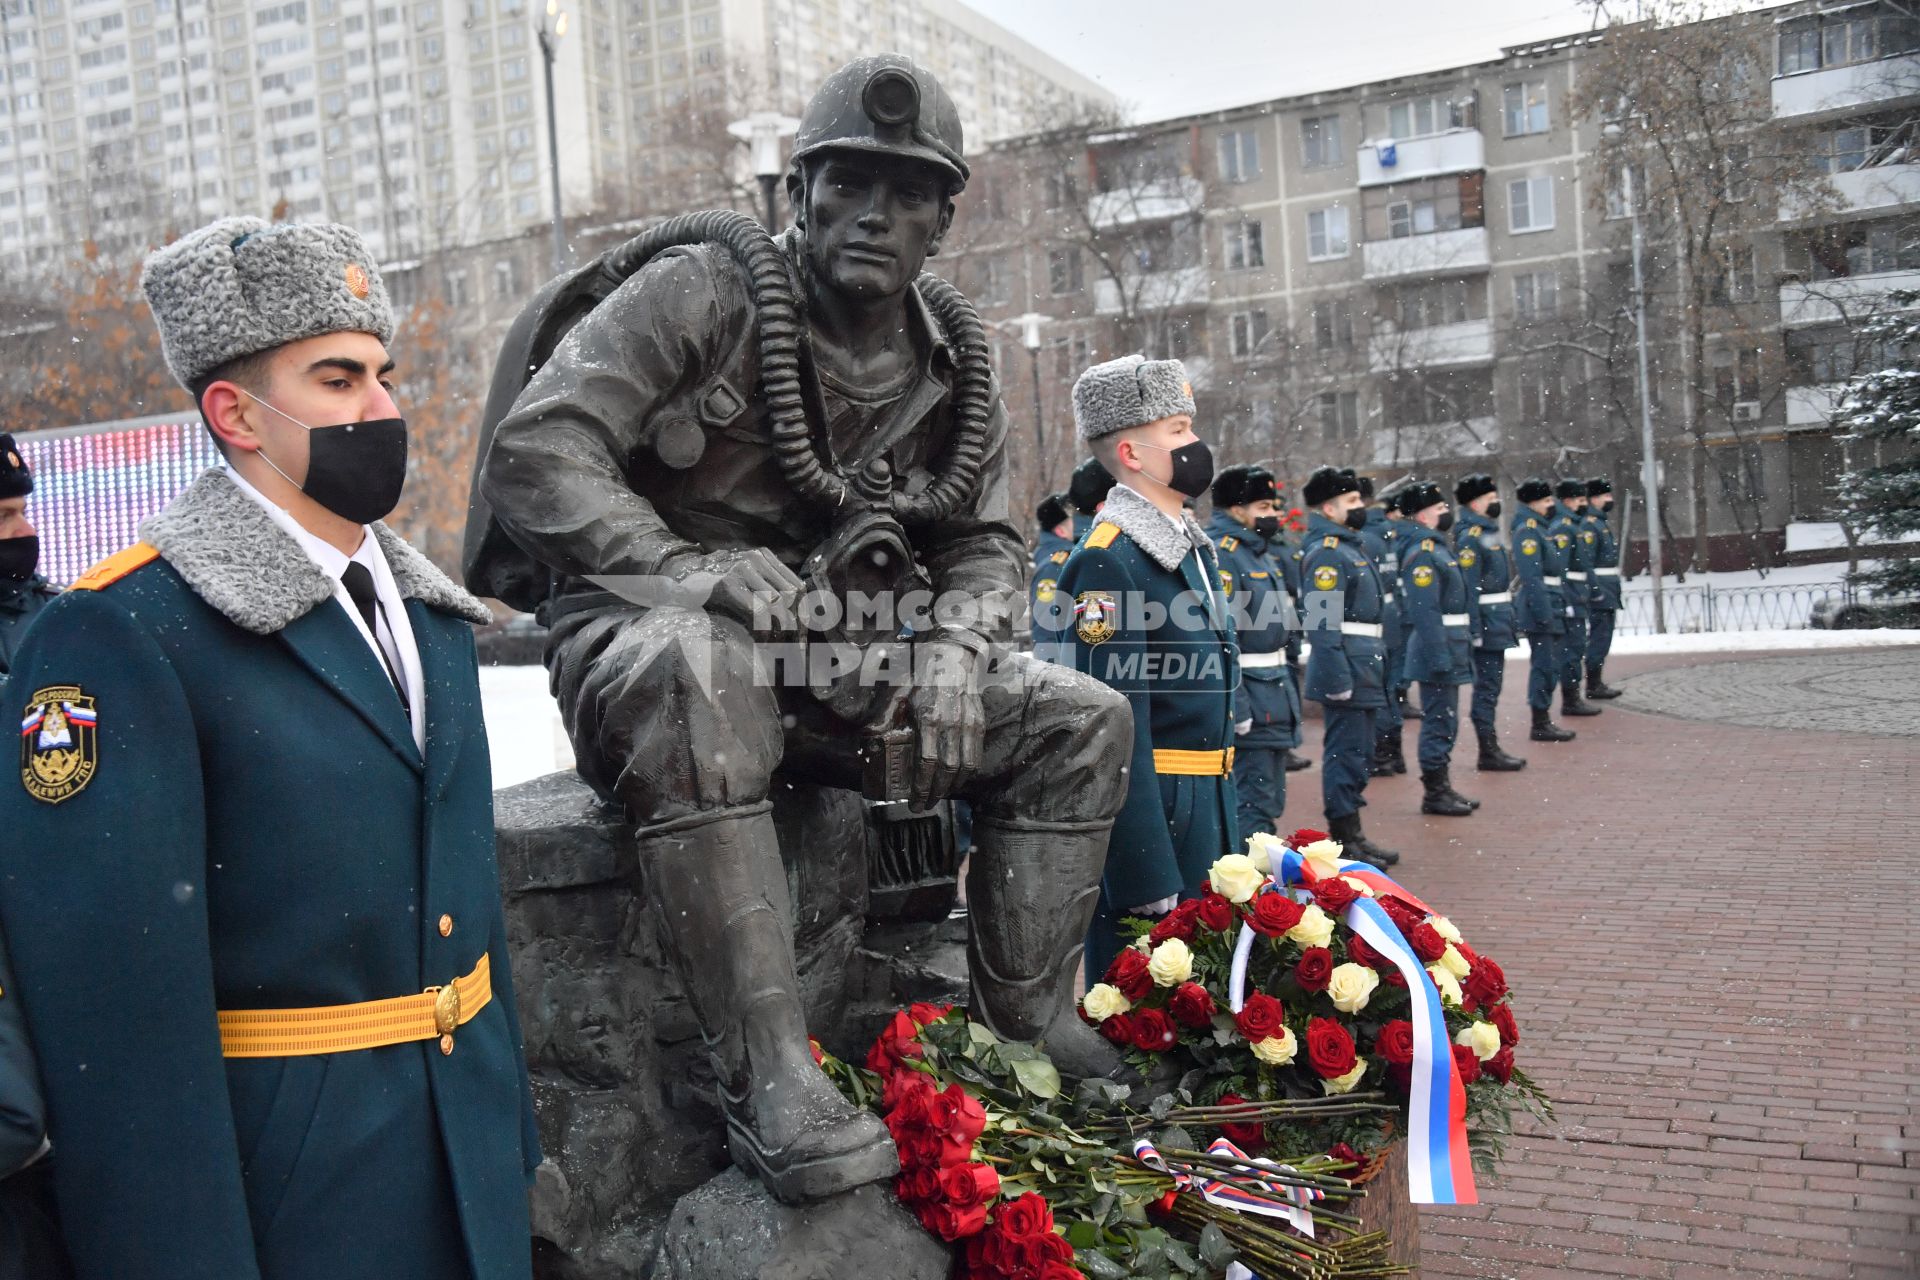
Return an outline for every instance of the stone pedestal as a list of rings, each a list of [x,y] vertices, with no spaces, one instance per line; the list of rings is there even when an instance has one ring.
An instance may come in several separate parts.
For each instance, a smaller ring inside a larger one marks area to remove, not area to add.
[[[949,1250],[923,1229],[883,1186],[868,1186],[803,1208],[782,1205],[737,1169],[727,1171],[679,1200],[671,1212],[652,1271],[653,1280],[845,1280],[849,1277],[885,1277],[889,1280],[946,1280],[954,1265]]]
[[[1381,1171],[1365,1186],[1366,1194],[1357,1208],[1362,1232],[1384,1231],[1392,1243],[1386,1260],[1418,1269],[1420,1257],[1418,1208],[1411,1202],[1405,1143],[1397,1143],[1389,1149]]]

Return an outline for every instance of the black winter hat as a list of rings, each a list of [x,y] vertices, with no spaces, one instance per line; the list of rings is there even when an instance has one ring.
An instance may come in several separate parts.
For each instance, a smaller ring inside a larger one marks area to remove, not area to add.
[[[1302,489],[1303,498],[1308,507],[1317,507],[1344,493],[1361,491],[1361,483],[1350,469],[1341,470],[1330,467],[1321,467],[1311,474]]]
[[[1566,478],[1561,480],[1556,484],[1554,492],[1556,498],[1563,500],[1574,498],[1585,498],[1587,494],[1587,485],[1585,481],[1575,478]]]
[[[1356,476],[1353,468],[1345,468],[1343,473],[1356,478],[1356,489],[1361,495],[1364,500],[1371,501],[1375,492],[1375,486],[1371,477],[1365,476]]]
[[[1079,464],[1072,474],[1067,492],[1068,501],[1080,515],[1092,516],[1115,484],[1114,478],[1098,459],[1090,457]]]
[[[1477,473],[1466,476],[1459,481],[1455,489],[1455,498],[1458,503],[1464,505],[1497,490],[1497,484],[1491,474]]]
[[[1211,489],[1212,502],[1216,508],[1223,509],[1263,500],[1274,501],[1278,500],[1278,490],[1273,474],[1265,468],[1248,464],[1240,464],[1224,468],[1214,479]]]
[[[0,433],[0,499],[22,498],[32,493],[34,486],[31,470],[20,453],[11,434]]]
[[[1519,502],[1526,504],[1553,496],[1552,486],[1544,479],[1534,477],[1526,480],[1519,487],[1516,495]]]
[[[1446,502],[1438,484],[1423,480],[1410,483],[1398,496],[1398,509],[1402,514],[1410,517],[1425,509]]]
[[[1588,481],[1586,487],[1587,496],[1592,497],[1613,493],[1613,487],[1608,479],[1601,477],[1595,477]]]
[[[1046,496],[1036,507],[1036,521],[1041,529],[1051,529],[1069,519],[1071,514],[1064,494],[1054,493]]]

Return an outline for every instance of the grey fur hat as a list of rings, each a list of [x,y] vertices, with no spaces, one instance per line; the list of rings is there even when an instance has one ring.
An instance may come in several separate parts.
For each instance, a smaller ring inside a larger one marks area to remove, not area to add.
[[[1078,437],[1086,441],[1181,414],[1193,415],[1196,411],[1189,377],[1179,360],[1148,361],[1139,353],[1098,364],[1086,369],[1075,382],[1072,394],[1074,415]]]
[[[395,328],[389,296],[369,250],[357,232],[340,224],[271,223],[256,217],[222,218],[154,252],[146,259],[141,284],[160,331],[169,369],[184,387],[232,360],[300,340],[338,332],[366,332],[390,344]]]

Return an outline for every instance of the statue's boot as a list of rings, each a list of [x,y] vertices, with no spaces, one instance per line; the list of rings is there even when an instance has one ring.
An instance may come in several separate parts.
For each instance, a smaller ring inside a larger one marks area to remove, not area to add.
[[[969,955],[972,1016],[1004,1039],[1039,1043],[1063,1076],[1121,1078],[1131,1074],[1118,1050],[1079,1017],[1073,993],[1089,926],[1095,913],[1111,827],[1111,819],[1078,822],[1010,821],[976,815],[966,886],[970,926]]]
[[[785,1202],[814,1201],[897,1174],[895,1148],[879,1119],[847,1102],[812,1059],[795,970],[790,899],[770,807],[763,803],[643,829],[637,835],[645,885],[663,913],[664,937],[711,1057],[726,1113],[730,1151],[735,1162]]]

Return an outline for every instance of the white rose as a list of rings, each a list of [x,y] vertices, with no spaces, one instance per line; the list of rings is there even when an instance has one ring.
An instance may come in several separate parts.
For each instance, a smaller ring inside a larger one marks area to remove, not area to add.
[[[1326,1094],[1331,1095],[1348,1093],[1356,1087],[1366,1072],[1368,1064],[1367,1059],[1363,1056],[1356,1063],[1353,1069],[1341,1076],[1322,1080],[1322,1087]]]
[[[1427,970],[1443,1000],[1443,1004],[1458,1007],[1463,1003],[1462,991],[1458,980],[1448,971],[1436,963],[1427,966]]]
[[[1097,1023],[1115,1015],[1127,1013],[1131,1008],[1131,1003],[1122,992],[1110,984],[1100,983],[1089,989],[1083,998],[1082,1007],[1088,1017]]]
[[[1153,945],[1148,936],[1143,934],[1137,938],[1130,944],[1131,948],[1145,955],[1150,955]]]
[[[1477,1021],[1470,1026],[1458,1032],[1455,1038],[1455,1043],[1469,1048],[1480,1061],[1487,1061],[1498,1053],[1501,1047],[1499,1030],[1489,1022]]]
[[[1380,978],[1372,968],[1349,962],[1336,966],[1331,973],[1327,994],[1338,1009],[1346,1013],[1357,1013],[1368,1005],[1372,993],[1379,986]]]
[[[1186,943],[1177,938],[1169,938],[1152,951],[1148,966],[1148,972],[1157,986],[1169,988],[1176,986],[1190,978],[1193,970],[1191,953]]]
[[[1375,897],[1373,889],[1356,877],[1349,875],[1339,877],[1346,883],[1357,891],[1361,896],[1370,897]]]
[[[1470,966],[1466,959],[1452,944],[1448,942],[1441,957],[1436,963],[1458,979],[1464,979],[1470,973]]]
[[[1250,900],[1265,881],[1266,875],[1257,868],[1248,856],[1241,854],[1228,854],[1212,865],[1209,873],[1212,889],[1237,905]]]
[[[1451,943],[1459,943],[1463,941],[1463,937],[1457,928],[1445,916],[1431,915],[1427,922],[1431,924],[1439,935],[1445,940]]]
[[[1257,869],[1266,875],[1274,875],[1275,861],[1275,854],[1286,849],[1284,843],[1271,833],[1261,832],[1253,834],[1247,841],[1247,856]]]
[[[1300,921],[1284,935],[1304,947],[1326,947],[1331,940],[1334,932],[1334,921],[1316,904],[1308,904]]]
[[[1297,1036],[1283,1025],[1278,1035],[1269,1037],[1252,1045],[1252,1051],[1259,1060],[1270,1065],[1281,1066],[1294,1062],[1298,1049]]]
[[[1338,842],[1328,839],[1312,842],[1298,851],[1317,877],[1335,876],[1340,872],[1339,862],[1342,854],[1342,845]]]

